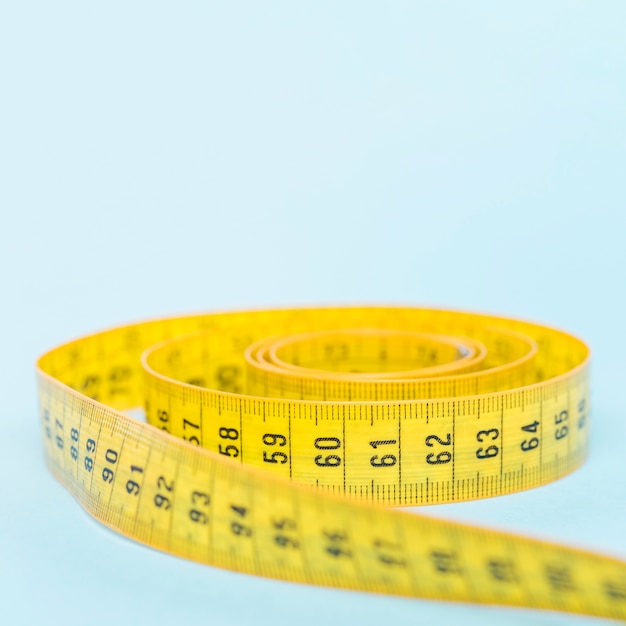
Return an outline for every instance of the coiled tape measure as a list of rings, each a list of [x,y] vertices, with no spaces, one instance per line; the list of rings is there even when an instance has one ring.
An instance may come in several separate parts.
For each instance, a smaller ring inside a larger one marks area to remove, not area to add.
[[[576,469],[587,455],[589,422],[588,349],[582,341],[560,331],[527,322],[451,311],[385,307],[347,307],[219,313],[150,321],[101,332],[54,349],[38,360],[38,377],[43,439],[49,468],[93,517],[126,536],[177,556],[241,572],[298,582],[416,597],[552,609],[626,619],[626,561],[509,534],[382,508],[461,501],[512,493],[550,482]],[[145,407],[147,425],[120,412],[140,405]]]

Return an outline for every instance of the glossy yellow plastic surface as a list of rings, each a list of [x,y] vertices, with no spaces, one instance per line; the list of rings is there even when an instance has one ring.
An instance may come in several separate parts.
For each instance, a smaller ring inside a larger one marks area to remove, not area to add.
[[[38,376],[43,438],[49,468],[90,514],[108,526],[136,540],[178,556],[242,572],[307,583],[426,598],[544,608],[626,619],[626,562],[554,544],[383,508],[478,499],[536,487],[574,471],[587,455],[589,420],[588,350],[583,342],[561,331],[516,320],[451,311],[385,307],[343,307],[206,314],[139,323],[95,334],[52,350],[39,359]],[[148,424],[133,419],[120,411],[143,405]]]

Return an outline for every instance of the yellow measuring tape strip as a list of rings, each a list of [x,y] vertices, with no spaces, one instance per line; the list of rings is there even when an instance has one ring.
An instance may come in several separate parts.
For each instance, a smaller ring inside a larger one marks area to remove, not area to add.
[[[561,331],[522,321],[450,311],[385,307],[343,307],[206,314],[133,324],[80,339],[46,353],[37,364],[44,447],[49,468],[90,514],[108,526],[136,540],[179,556],[233,570],[292,581],[415,597],[543,608],[626,619],[626,561],[508,534],[383,508],[468,500],[511,493],[553,481],[580,466],[587,453],[589,421],[588,350],[583,342]],[[148,425],[120,411],[144,406]]]

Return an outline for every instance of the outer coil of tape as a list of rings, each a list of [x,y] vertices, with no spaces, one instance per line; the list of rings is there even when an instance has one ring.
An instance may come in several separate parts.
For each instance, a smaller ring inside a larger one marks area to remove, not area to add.
[[[410,596],[548,608],[622,618],[626,616],[626,564],[621,561],[552,544],[380,508],[373,504],[410,505],[465,500],[504,494],[541,485],[576,469],[586,457],[589,425],[588,350],[584,343],[566,333],[527,322],[459,312],[387,307],[352,307],[207,314],[134,324],[74,341],[43,355],[38,364],[43,439],[50,469],[96,519],[136,540],[183,557],[231,569],[289,580]],[[119,411],[143,405],[149,425],[137,422]]]

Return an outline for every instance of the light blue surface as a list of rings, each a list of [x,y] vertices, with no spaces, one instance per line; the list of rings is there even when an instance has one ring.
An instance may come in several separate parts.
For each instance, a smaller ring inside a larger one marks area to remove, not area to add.
[[[0,560],[0,622],[4,625],[281,624],[591,624],[597,621],[558,614],[424,602],[308,587],[238,575],[176,559],[127,541],[95,524],[44,470],[39,439],[33,366],[37,354],[62,341],[104,327],[163,314],[254,306],[369,302],[437,305],[524,317],[562,327],[587,339],[594,349],[593,442],[589,463],[573,476],[543,489],[494,500],[428,509],[428,513],[506,528],[626,556],[625,292],[626,248],[626,5],[622,2],[226,2],[23,2],[0,5],[0,174],[2,321]]]

